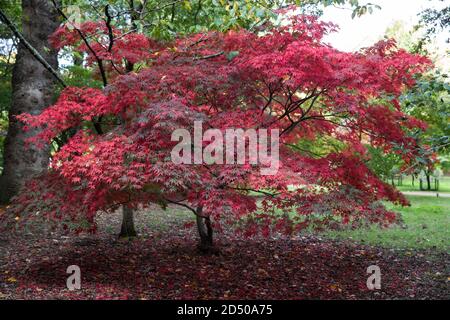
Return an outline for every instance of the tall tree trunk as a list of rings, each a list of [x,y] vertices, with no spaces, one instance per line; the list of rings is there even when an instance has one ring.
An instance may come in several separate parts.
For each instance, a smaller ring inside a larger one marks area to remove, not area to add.
[[[427,190],[430,191],[431,191],[431,174],[427,173],[426,175],[427,185]]]
[[[136,237],[137,235],[134,224],[133,213],[133,209],[129,207],[124,205],[125,206],[122,206],[123,213],[122,217],[123,217],[121,228],[121,231],[119,237],[124,238],[129,238]]]
[[[49,161],[49,146],[42,148],[25,145],[26,139],[36,134],[38,130],[23,131],[23,125],[16,120],[15,116],[22,113],[39,114],[53,102],[55,79],[32,55],[21,42],[18,49],[12,77],[12,103],[9,115],[9,127],[5,143],[4,158],[4,170],[0,180],[0,202],[7,203],[19,190],[24,183],[33,176],[47,169]],[[57,51],[53,50],[48,42],[48,37],[55,31],[59,24],[57,14],[49,0],[22,0],[22,33],[27,40],[54,69],[58,69]]]
[[[200,239],[198,247],[200,251],[207,253],[211,253],[214,251],[213,236],[213,231],[211,223],[210,217],[202,217],[202,209],[201,207],[197,209],[196,221]]]

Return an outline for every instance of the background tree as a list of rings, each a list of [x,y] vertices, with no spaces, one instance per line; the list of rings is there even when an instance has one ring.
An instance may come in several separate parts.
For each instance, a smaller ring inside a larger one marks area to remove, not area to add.
[[[437,35],[449,28],[445,22],[448,17],[448,6],[440,10],[428,9],[420,13],[421,19],[420,24],[410,29],[401,22],[395,22],[386,32],[387,37],[396,39],[399,46],[412,53],[428,54],[436,65],[436,69],[428,73],[419,76],[416,85],[405,93],[400,100],[403,112],[427,123],[427,130],[418,130],[410,133],[419,143],[421,147],[417,154],[419,155],[414,164],[405,167],[400,158],[394,168],[400,168],[399,172],[412,174],[414,184],[414,177],[422,174],[425,185],[424,189],[432,190],[431,178],[437,165],[443,165],[449,154],[449,133],[450,101],[449,80],[446,72],[448,68],[440,62],[447,60],[447,54],[439,45],[435,39]],[[389,163],[388,159],[383,160]]]
[[[386,154],[381,149],[371,146],[367,146],[370,154],[370,161],[368,161],[368,166],[375,174],[381,178],[386,181],[390,180],[392,185],[395,186],[394,179],[394,174],[397,172],[399,175],[401,171],[402,160],[401,156],[394,153]]]
[[[420,77],[415,87],[404,95],[401,100],[405,112],[413,116],[426,122],[428,125],[425,131],[418,131],[413,133],[417,140],[421,141],[422,148],[420,152],[421,156],[417,158],[417,164],[414,168],[415,174],[423,170],[426,177],[426,189],[431,191],[431,177],[435,169],[438,159],[437,155],[444,157],[449,155],[450,147],[450,88],[447,75],[437,72],[435,73],[427,74]]]
[[[432,40],[436,35],[443,31],[448,31],[450,24],[450,5],[445,5],[444,0],[440,0],[443,4],[442,8],[438,9],[434,9],[430,8],[426,9],[419,14],[421,19],[419,27],[425,28],[425,32],[422,42],[426,43]],[[450,41],[448,37],[446,42]]]
[[[12,92],[11,83],[12,71],[14,64],[16,54],[17,42],[15,38],[5,24],[1,23],[0,26],[0,175],[3,169],[3,157],[4,141],[6,137],[8,126],[8,113],[11,103],[11,96]],[[21,9],[20,2],[14,1],[0,0],[0,6],[5,13],[16,21],[20,21],[21,13]]]
[[[24,132],[22,124],[14,117],[24,112],[36,114],[42,111],[54,101],[54,90],[55,80],[51,73],[42,65],[37,63],[32,53],[20,41],[12,75],[12,103],[9,113],[9,127],[5,142],[4,161],[4,168],[0,181],[1,195],[1,202],[8,202],[12,196],[16,194],[25,181],[47,169],[49,158],[49,148],[39,148],[25,145],[25,140],[38,132]],[[47,0],[22,0],[22,32],[28,41],[37,51],[53,68],[57,70],[57,51],[51,48],[48,42],[48,37],[55,31],[59,24],[55,10]]]

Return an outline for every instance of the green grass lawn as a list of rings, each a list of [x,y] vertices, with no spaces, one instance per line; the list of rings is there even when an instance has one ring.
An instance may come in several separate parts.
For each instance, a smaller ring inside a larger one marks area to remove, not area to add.
[[[397,186],[398,182],[396,178],[395,182],[397,188],[401,191],[421,191],[420,188],[420,184],[418,179],[415,179],[414,186],[412,184],[412,178],[411,176],[407,176],[403,178],[403,182],[401,186]],[[440,178],[439,185],[439,192],[450,192],[450,177],[446,176]],[[432,183],[432,188],[434,188],[434,183]],[[424,183],[424,187],[426,187],[425,185]]]
[[[431,248],[435,248],[442,251],[450,252],[450,198],[441,198],[412,196],[408,197],[411,202],[411,207],[399,207],[388,204],[389,208],[402,214],[404,222],[404,226],[397,226],[386,229],[381,229],[376,227],[347,231],[331,231],[324,233],[325,236],[338,239],[348,239],[367,244],[395,248],[422,249]]]
[[[337,239],[354,241],[370,245],[374,245],[389,248],[420,249],[435,249],[439,251],[445,251],[450,253],[450,198],[440,198],[425,196],[407,196],[411,203],[411,207],[405,207],[397,206],[387,203],[386,206],[392,210],[401,213],[403,220],[402,224],[383,229],[374,226],[369,228],[363,228],[354,230],[332,231],[323,232],[321,236]],[[188,222],[194,221],[193,214],[185,209],[176,207],[171,207],[168,212],[158,209],[153,209],[151,214],[147,214],[142,217],[144,225],[148,226],[151,230],[163,233],[175,225],[181,225]]]

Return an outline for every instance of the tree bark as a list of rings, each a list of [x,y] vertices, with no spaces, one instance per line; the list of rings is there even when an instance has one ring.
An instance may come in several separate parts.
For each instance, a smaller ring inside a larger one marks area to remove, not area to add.
[[[135,229],[133,215],[133,209],[129,207],[124,205],[122,208],[123,212],[122,219],[121,231],[119,237],[122,238],[132,238],[137,236]]]
[[[210,217],[202,217],[202,208],[198,208],[196,217],[197,227],[199,234],[199,243],[198,247],[200,251],[206,253],[210,253],[214,252],[213,233]]]
[[[40,63],[36,60],[23,43],[19,43],[18,50],[12,76],[12,103],[9,115],[9,128],[5,142],[4,159],[4,170],[0,180],[0,202],[7,204],[27,180],[47,169],[49,161],[49,145],[42,148],[25,144],[26,139],[37,134],[38,130],[23,131],[23,124],[17,121],[15,117],[22,113],[38,114],[54,102],[54,89],[56,81],[53,75]],[[25,38],[39,53],[53,69],[58,70],[57,51],[51,48],[48,42],[48,37],[59,27],[58,16],[49,0],[22,0],[22,33]]]

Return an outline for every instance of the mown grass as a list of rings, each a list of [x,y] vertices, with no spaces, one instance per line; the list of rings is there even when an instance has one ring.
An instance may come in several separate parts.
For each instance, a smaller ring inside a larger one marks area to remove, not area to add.
[[[407,207],[395,206],[389,203],[385,204],[389,209],[401,213],[403,221],[401,224],[382,229],[376,226],[351,230],[327,231],[320,233],[321,236],[334,239],[349,240],[365,244],[390,248],[417,249],[435,249],[439,251],[445,251],[450,253],[450,198],[441,198],[422,196],[407,196],[411,203],[411,207]],[[159,209],[153,210],[140,218],[145,226],[152,230],[164,233],[175,227],[179,227],[185,223],[194,221],[193,215],[190,211],[180,208],[171,206],[165,211]],[[309,232],[316,234],[314,231],[304,231]]]
[[[407,176],[403,178],[402,184],[401,186],[397,186],[398,181],[395,178],[394,183],[396,184],[396,188],[397,188],[401,191],[421,191],[420,188],[420,183],[418,179],[415,179],[414,183],[414,187],[412,184],[412,178],[411,176]],[[450,177],[446,176],[439,178],[439,192],[450,192]],[[431,184],[433,190],[435,186],[433,181]],[[424,187],[426,188],[426,183],[424,183]]]
[[[440,198],[430,197],[410,196],[411,207],[401,207],[387,204],[387,207],[402,214],[403,224],[385,229],[381,229],[377,227],[353,230],[335,231],[328,231],[323,234],[328,237],[338,239],[347,239],[372,245],[379,245],[384,247],[397,248],[420,249],[435,249],[450,252],[450,198]]]

